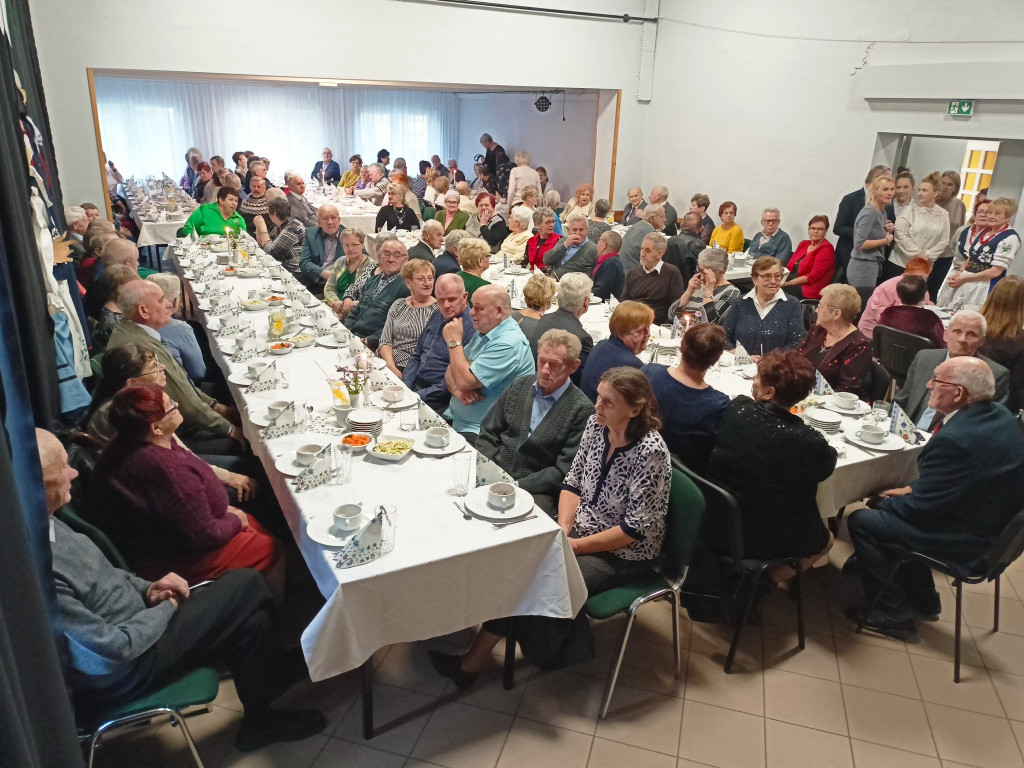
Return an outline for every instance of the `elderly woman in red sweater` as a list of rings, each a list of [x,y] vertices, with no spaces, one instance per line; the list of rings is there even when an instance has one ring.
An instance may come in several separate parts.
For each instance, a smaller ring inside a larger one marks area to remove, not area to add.
[[[816,215],[808,222],[808,239],[799,243],[788,263],[789,279],[782,287],[786,292],[803,299],[820,299],[822,289],[831,282],[835,272],[835,249],[826,238],[830,220],[824,215]]]
[[[177,406],[159,386],[147,383],[127,386],[113,397],[108,416],[117,434],[101,455],[93,474],[90,520],[107,533],[138,575],[151,579],[173,570],[191,583],[216,578],[231,569],[253,568],[263,573],[275,595],[283,595],[284,563],[282,546],[260,524],[241,510],[230,506],[225,488],[207,463],[177,443],[173,435],[183,421]]]

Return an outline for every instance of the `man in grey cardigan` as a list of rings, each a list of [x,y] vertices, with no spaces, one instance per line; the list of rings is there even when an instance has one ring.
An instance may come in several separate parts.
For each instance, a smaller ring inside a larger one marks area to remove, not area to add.
[[[643,212],[643,220],[631,226],[623,237],[619,253],[619,258],[626,274],[640,265],[640,255],[641,245],[645,237],[652,232],[660,232],[665,226],[666,215],[664,207],[659,204],[649,204]]]
[[[233,570],[200,590],[192,590],[184,579],[173,572],[152,583],[114,566],[88,536],[78,533],[53,515],[71,501],[71,485],[77,474],[59,440],[49,432],[37,428],[36,436],[50,526],[50,547],[60,629],[66,641],[69,667],[68,679],[83,717],[106,701],[126,701],[172,682],[200,666],[229,667],[245,712],[235,746],[249,752],[278,741],[303,739],[320,731],[327,725],[323,715],[315,710],[284,712],[271,708],[270,703],[307,674],[300,648],[287,651],[275,640],[272,596],[263,578],[251,569]]]
[[[537,357],[537,375],[518,376],[506,389],[482,421],[476,447],[481,454],[493,460],[518,482],[520,487],[532,494],[537,505],[554,517],[557,512],[557,502],[560,486],[577,452],[584,429],[594,410],[593,403],[568,379],[580,365],[581,344],[578,338],[568,331],[554,329],[546,332],[540,339]]]
[[[579,272],[589,277],[597,263],[597,247],[589,238],[589,226],[587,218],[582,213],[572,213],[565,224],[568,234],[544,255],[544,264],[552,268],[555,278],[560,280],[566,273]]]

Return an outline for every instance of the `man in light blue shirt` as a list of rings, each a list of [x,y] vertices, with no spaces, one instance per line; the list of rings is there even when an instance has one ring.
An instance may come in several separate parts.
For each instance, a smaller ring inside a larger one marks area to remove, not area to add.
[[[509,296],[501,286],[487,285],[480,288],[474,293],[471,314],[477,334],[464,348],[462,319],[457,317],[447,323],[442,334],[449,348],[450,361],[445,377],[446,385],[453,396],[447,415],[456,431],[465,436],[473,445],[480,430],[480,422],[512,380],[516,377],[534,373],[536,369],[530,345],[516,322],[510,317],[511,307]]]

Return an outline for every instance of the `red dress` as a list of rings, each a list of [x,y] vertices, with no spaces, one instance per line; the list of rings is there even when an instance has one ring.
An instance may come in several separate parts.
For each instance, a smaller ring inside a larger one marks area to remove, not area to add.
[[[807,277],[807,282],[801,285],[803,297],[807,299],[820,299],[822,289],[830,283],[835,272],[835,249],[826,239],[813,252],[807,253],[811,240],[805,240],[798,245],[787,266],[792,277]]]
[[[527,241],[527,256],[530,270],[545,268],[544,259],[544,255],[556,245],[561,238],[558,234],[553,233],[541,244],[539,234],[534,235]]]

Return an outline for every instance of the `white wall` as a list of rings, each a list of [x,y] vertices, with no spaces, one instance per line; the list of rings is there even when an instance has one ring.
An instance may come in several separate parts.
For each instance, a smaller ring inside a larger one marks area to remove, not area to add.
[[[1001,197],[1008,197],[1015,200],[1020,204],[1024,201],[1022,194],[1024,187],[1024,141],[1014,140],[1001,142],[988,194],[989,199]]]
[[[469,179],[472,157],[483,152],[478,138],[485,132],[490,133],[506,150],[512,160],[516,151],[525,150],[531,154],[531,166],[544,166],[550,180],[565,202],[574,194],[578,183],[593,183],[595,156],[595,128],[598,110],[598,92],[575,93],[565,95],[565,122],[562,118],[562,94],[548,95],[553,103],[547,112],[541,114],[534,106],[537,94],[459,94],[459,148],[458,159]]]
[[[962,139],[943,138],[914,136],[911,141],[906,164],[913,174],[917,182],[934,171],[942,172],[948,170],[953,170],[959,173],[962,167],[967,141]]]
[[[213,4],[139,2],[116,5],[102,0],[29,0],[64,198],[72,202],[103,200],[85,69],[98,68],[417,82],[456,83],[545,88],[621,89],[635,94],[640,48],[640,25],[612,21],[594,21],[389,0],[305,1],[286,5],[268,0],[225,0]],[[628,128],[628,141],[619,142],[619,167],[642,167],[642,144],[645,110],[631,98],[624,99],[620,124]],[[546,0],[544,7],[571,7],[600,12],[641,15],[643,0]],[[464,61],[453,55],[430,55],[425,35],[431,29],[482,54],[478,59]],[[334,44],[323,44],[323,30],[335,29]],[[257,34],[241,30],[253,23],[262,25]],[[212,30],[221,36],[217,45],[208,37]],[[257,48],[237,44],[244,40],[254,40]],[[489,131],[500,137],[500,128],[492,125]]]

